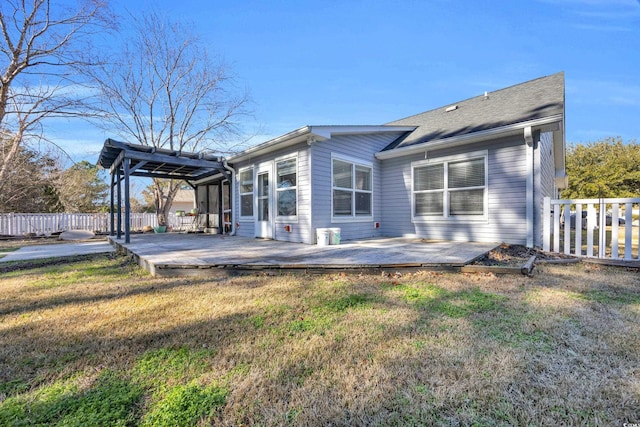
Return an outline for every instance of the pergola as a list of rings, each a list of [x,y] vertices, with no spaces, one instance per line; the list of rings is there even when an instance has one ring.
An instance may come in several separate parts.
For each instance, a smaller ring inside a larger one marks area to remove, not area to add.
[[[197,181],[220,174],[231,181],[230,170],[224,164],[222,158],[210,154],[196,153],[163,149],[150,146],[120,142],[112,139],[106,139],[98,160],[98,165],[110,171],[110,235],[115,235],[116,224],[115,209],[117,203],[117,238],[122,239],[122,185],[124,181],[124,225],[125,243],[130,243],[130,176],[183,180],[193,186],[192,182]]]

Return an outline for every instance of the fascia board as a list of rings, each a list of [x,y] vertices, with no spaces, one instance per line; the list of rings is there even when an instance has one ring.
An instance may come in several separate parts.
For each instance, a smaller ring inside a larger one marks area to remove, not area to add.
[[[300,128],[247,149],[237,154],[232,156],[227,159],[228,163],[235,163],[255,156],[260,155],[279,148],[285,147],[304,140],[309,134],[311,130],[311,126],[304,126]]]
[[[555,165],[555,171],[564,171],[566,166],[565,165],[566,151],[564,133],[565,132],[557,131],[553,133],[553,145]]]
[[[313,134],[329,140],[333,135],[366,134],[394,132],[409,132],[415,130],[417,126],[397,126],[375,125],[339,125],[335,126],[312,126],[311,131]]]

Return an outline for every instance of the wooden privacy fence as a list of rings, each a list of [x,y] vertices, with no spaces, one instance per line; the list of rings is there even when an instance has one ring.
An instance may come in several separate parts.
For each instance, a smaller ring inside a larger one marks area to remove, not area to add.
[[[553,200],[547,197],[544,201],[543,228],[543,250],[583,257],[589,257],[627,261],[640,259],[639,245],[640,235],[639,217],[640,205],[640,198]]]
[[[86,230],[98,233],[107,233],[110,229],[110,220],[109,213],[7,213],[0,215],[0,235],[11,236],[22,236],[30,234],[41,236],[69,230]],[[141,230],[144,226],[157,226],[157,218],[155,214],[149,213],[131,213],[130,224],[132,230]],[[170,215],[169,222],[170,227],[176,222],[174,215]]]

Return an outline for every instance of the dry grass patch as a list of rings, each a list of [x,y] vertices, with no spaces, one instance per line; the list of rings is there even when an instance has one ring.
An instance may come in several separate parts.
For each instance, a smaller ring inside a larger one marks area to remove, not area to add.
[[[640,291],[637,273],[618,269],[580,265],[539,267],[534,278],[470,274],[421,273],[391,276],[253,276],[211,279],[171,279],[150,277],[122,257],[102,256],[89,260],[17,271],[0,277],[0,425],[375,425],[598,425],[637,421],[639,402]]]

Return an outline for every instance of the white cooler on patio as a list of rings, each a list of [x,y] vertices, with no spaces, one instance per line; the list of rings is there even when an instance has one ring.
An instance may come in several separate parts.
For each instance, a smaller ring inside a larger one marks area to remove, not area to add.
[[[326,246],[330,244],[330,229],[326,228],[317,228],[316,231],[316,241],[318,246]]]

